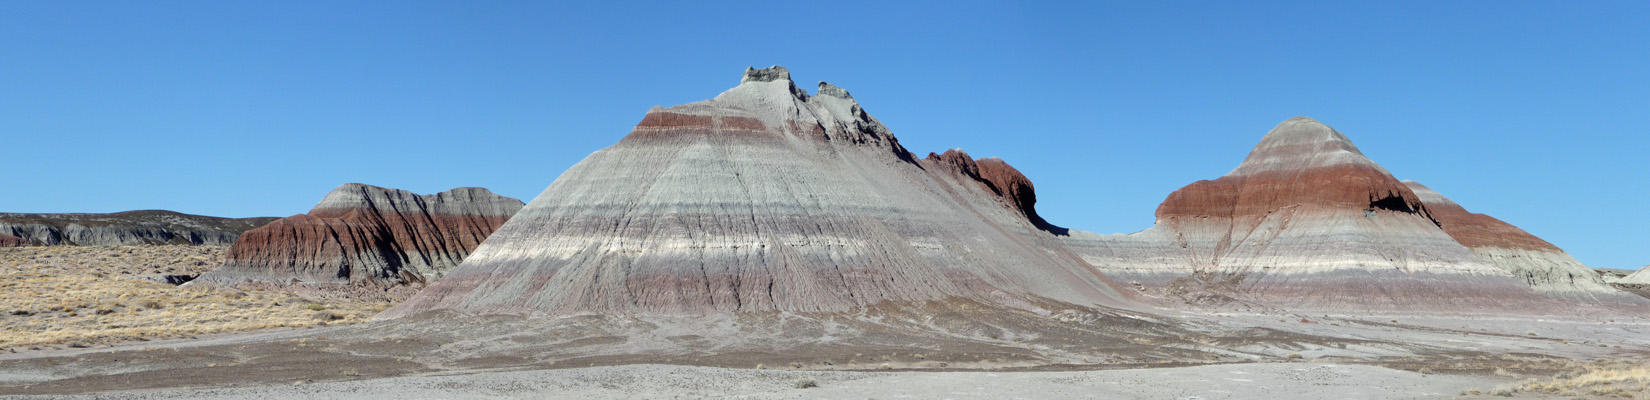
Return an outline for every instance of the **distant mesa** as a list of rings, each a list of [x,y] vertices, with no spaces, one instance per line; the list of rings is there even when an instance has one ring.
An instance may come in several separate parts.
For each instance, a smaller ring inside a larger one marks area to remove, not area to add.
[[[818,97],[796,87],[783,67],[747,70],[739,85],[710,100],[650,110],[628,136],[571,167],[450,274],[378,318],[392,318],[434,310],[531,315],[601,314],[606,315],[802,312],[834,314],[884,305],[958,302],[1045,313],[1051,303],[1102,307],[1127,305],[1127,295],[1045,232],[1054,228],[1035,215],[1031,182],[999,159],[976,160],[957,150],[919,160],[902,146],[889,129],[869,114],[842,88],[821,82]]]
[[[99,246],[172,244],[179,245],[231,245],[241,233],[278,219],[273,217],[241,218],[224,218],[194,215],[162,210],[141,210],[105,214],[85,213],[30,214],[18,213],[0,213],[0,247],[9,246],[38,245],[50,246],[61,245]]]
[[[497,195],[483,188],[459,188],[436,194],[422,196],[403,190],[352,183],[336,188],[308,213],[285,218],[247,232],[230,248],[224,266],[201,275],[198,281],[229,284],[246,282],[344,284],[398,284],[420,283],[441,277],[459,263],[523,206],[521,200]]]

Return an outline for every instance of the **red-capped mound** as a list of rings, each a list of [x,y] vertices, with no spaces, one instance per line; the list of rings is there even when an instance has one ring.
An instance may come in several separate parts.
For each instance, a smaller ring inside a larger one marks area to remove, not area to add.
[[[518,200],[497,195],[480,188],[461,188],[433,195],[421,196],[402,190],[357,184],[346,184],[336,189],[307,214],[295,215],[247,232],[231,247],[225,265],[202,276],[203,281],[223,283],[252,282],[360,283],[400,284],[438,278],[457,265],[495,230],[506,222],[523,204]]]
[[[1130,235],[1074,235],[1068,244],[1110,277],[1135,284],[1142,292],[1199,303],[1246,303],[1305,310],[1398,310],[1452,312],[1549,308],[1553,305],[1505,272],[1485,262],[1441,230],[1418,195],[1364,155],[1342,134],[1310,118],[1297,117],[1279,124],[1265,136],[1240,166],[1222,178],[1196,182],[1172,193],[1158,208],[1155,227]]]
[[[19,247],[27,245],[27,241],[19,237],[5,234],[0,234],[0,247]]]
[[[1176,216],[1225,218],[1259,216],[1290,206],[1301,205],[1347,209],[1380,209],[1411,213],[1425,213],[1423,204],[1413,192],[1384,169],[1367,158],[1342,134],[1308,118],[1298,117],[1281,124],[1264,138],[1237,169],[1219,179],[1198,181],[1170,194],[1155,213],[1159,219]]]

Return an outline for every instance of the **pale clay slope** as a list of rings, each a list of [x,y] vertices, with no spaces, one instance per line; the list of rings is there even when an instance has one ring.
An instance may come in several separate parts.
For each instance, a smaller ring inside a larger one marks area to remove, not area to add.
[[[1563,251],[1548,251],[1487,246],[1470,248],[1477,256],[1522,280],[1538,292],[1549,296],[1582,300],[1610,300],[1620,296],[1637,300],[1637,296],[1622,292],[1610,286],[1593,270]],[[1406,180],[1404,184],[1412,189],[1428,207],[1443,206],[1461,207],[1436,191],[1417,182]]]
[[[1646,266],[1633,273],[1626,276],[1615,282],[1617,283],[1626,284],[1650,284],[1650,266]]]
[[[776,310],[838,312],[888,301],[922,301],[961,298],[1031,310],[1037,297],[1083,305],[1124,305],[1112,285],[974,182],[960,182],[958,174],[914,159],[878,121],[863,112],[844,90],[821,83],[822,96],[810,96],[795,87],[782,67],[749,71],[740,85],[710,100],[650,111],[650,118],[706,118],[711,126],[641,126],[618,144],[596,152],[568,170],[488,240],[454,272],[385,316],[394,317],[425,310],[448,308],[469,312],[550,313],[626,313]]]

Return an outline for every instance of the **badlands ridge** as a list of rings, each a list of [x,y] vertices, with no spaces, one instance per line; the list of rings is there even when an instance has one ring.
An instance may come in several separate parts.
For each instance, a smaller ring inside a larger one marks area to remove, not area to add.
[[[1582,359],[1640,359],[1650,352],[1649,300],[1616,288],[1555,246],[1500,220],[1471,212],[1419,183],[1402,181],[1360,152],[1344,134],[1307,117],[1277,124],[1229,174],[1174,190],[1158,207],[1155,225],[1132,234],[1104,235],[1062,228],[1038,216],[1033,182],[1002,159],[973,157],[957,149],[918,157],[842,88],[821,82],[815,94],[799,88],[783,67],[746,70],[739,85],[707,101],[651,109],[626,137],[569,168],[528,204],[470,187],[427,196],[359,184],[341,185],[309,212],[244,232],[220,267],[196,280],[204,290],[236,284],[362,294],[361,288],[423,288],[366,323],[119,348],[22,355],[0,362],[0,394],[53,394],[252,385],[255,392],[319,381],[361,380],[371,388],[396,388],[396,380],[462,373],[466,381],[503,371],[631,364],[670,364],[806,371],[913,369],[1106,369],[1264,362],[1369,364],[1432,374],[1549,376]],[[1650,282],[1643,271],[1618,280]],[[0,246],[20,242],[0,235]]]
[[[1127,309],[1186,305],[1305,311],[1387,311],[1453,313],[1525,313],[1563,310],[1571,303],[1646,305],[1645,299],[1612,288],[1557,247],[1488,216],[1472,214],[1418,183],[1404,183],[1360,152],[1345,135],[1308,117],[1290,118],[1266,134],[1244,162],[1223,178],[1196,182],[1170,194],[1158,209],[1156,226],[1130,235],[1101,235],[1059,228],[1037,216],[1031,181],[998,158],[974,159],[958,150],[917,158],[843,89],[821,81],[817,96],[797,87],[784,67],[747,70],[739,85],[710,100],[651,110],[619,144],[596,152],[565,172],[449,275],[379,317],[387,319],[442,309],[469,314],[566,315],[698,314],[720,312],[850,312],[887,303],[910,304],[955,301],[1044,314],[1061,307]]]

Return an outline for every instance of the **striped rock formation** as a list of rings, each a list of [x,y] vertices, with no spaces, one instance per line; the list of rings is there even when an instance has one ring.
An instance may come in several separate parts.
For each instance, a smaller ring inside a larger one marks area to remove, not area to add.
[[[903,148],[887,128],[864,111],[845,89],[821,82],[816,96],[797,88],[784,68],[748,69],[739,85],[710,100],[653,110],[617,145],[595,152],[560,176],[453,272],[378,318],[394,318],[430,310],[535,315],[601,314],[606,315],[690,315],[727,312],[843,312],[891,302],[908,304],[954,300],[1036,311],[1039,304],[1120,305],[1126,301],[1103,276],[1064,249],[1034,212],[1030,181],[999,160],[975,160],[958,150],[920,160]]]
[[[497,195],[483,188],[459,188],[436,194],[421,196],[408,191],[351,183],[336,188],[308,213],[285,218],[245,233],[230,249],[224,265],[199,277],[199,281],[231,284],[245,282],[406,284],[439,278],[458,264],[524,205],[520,200]]]
[[[1617,290],[1606,283],[1597,272],[1581,263],[1556,246],[1512,225],[1487,215],[1472,213],[1456,203],[1418,182],[1404,181],[1405,185],[1414,191],[1444,232],[1488,262],[1507,271],[1542,294],[1551,297],[1570,300],[1643,302],[1644,298]]]
[[[1298,117],[1283,122],[1269,132],[1237,168],[1222,178],[1196,182],[1170,194],[1157,210],[1157,224],[1142,232],[1125,235],[1074,233],[1067,243],[1090,263],[1118,281],[1125,282],[1142,291],[1181,301],[1255,303],[1295,310],[1392,310],[1431,311],[1510,310],[1551,304],[1519,281],[1482,259],[1441,230],[1421,197],[1363,154],[1344,135],[1310,118]]]
[[[175,244],[180,245],[228,245],[233,243],[242,232],[261,226],[277,219],[272,217],[238,218],[223,218],[186,214],[163,210],[139,210],[106,214],[84,213],[29,214],[21,213],[0,213],[0,246],[13,245],[66,245],[99,246]]]

